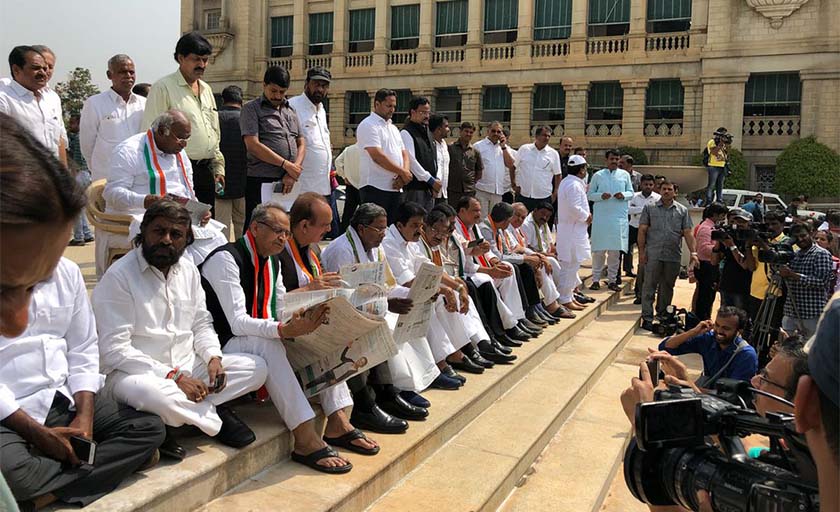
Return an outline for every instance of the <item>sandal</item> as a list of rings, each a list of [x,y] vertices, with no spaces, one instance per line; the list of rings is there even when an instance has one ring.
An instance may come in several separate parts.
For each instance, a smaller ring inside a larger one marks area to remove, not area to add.
[[[326,443],[334,447],[343,448],[358,454],[370,456],[375,455],[380,452],[380,447],[378,445],[371,449],[359,446],[352,443],[352,441],[362,439],[371,442],[360,429],[353,429],[353,430],[335,438],[324,436],[323,439]]]
[[[345,466],[329,467],[317,464],[320,460],[333,457],[340,458],[339,454],[331,446],[327,446],[308,455],[302,455],[292,451],[291,456],[292,460],[318,471],[330,474],[343,474],[349,472],[353,466],[349,461]]]

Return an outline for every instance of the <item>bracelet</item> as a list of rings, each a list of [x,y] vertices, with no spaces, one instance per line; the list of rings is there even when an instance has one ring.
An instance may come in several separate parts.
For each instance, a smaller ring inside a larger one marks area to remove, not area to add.
[[[281,161],[280,168],[283,170],[285,170],[284,166],[287,161],[287,160],[284,159],[282,163]]]

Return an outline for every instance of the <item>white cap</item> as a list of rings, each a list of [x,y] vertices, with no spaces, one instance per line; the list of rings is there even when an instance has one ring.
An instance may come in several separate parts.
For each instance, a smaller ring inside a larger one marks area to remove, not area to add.
[[[583,156],[579,155],[572,155],[571,157],[570,155],[567,166],[576,166],[580,165],[585,164],[587,163]]]

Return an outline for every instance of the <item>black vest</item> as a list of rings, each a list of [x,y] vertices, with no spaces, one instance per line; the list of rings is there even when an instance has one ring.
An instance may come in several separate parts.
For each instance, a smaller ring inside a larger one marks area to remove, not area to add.
[[[404,129],[408,132],[414,143],[415,157],[419,164],[434,177],[437,177],[438,172],[437,168],[436,151],[431,134],[427,126],[409,121],[407,121]],[[408,189],[417,189],[426,190],[430,188],[426,182],[420,182],[415,176],[411,182],[404,187]]]
[[[253,305],[253,294],[255,278],[263,279],[265,258],[259,258],[259,276],[255,276],[253,265],[242,238],[235,242],[229,243],[216,249],[207,256],[206,261],[219,252],[227,252],[232,256],[239,270],[240,284],[244,292],[247,312],[250,316]],[[214,327],[218,335],[221,345],[224,346],[228,340],[234,336],[224,311],[214,290],[202,274],[201,282],[206,295],[206,305],[208,310],[212,315]],[[271,256],[270,260],[275,276],[280,277],[280,262],[278,256]],[[260,303],[270,290],[261,290],[257,298]],[[199,268],[203,267],[203,263]]]

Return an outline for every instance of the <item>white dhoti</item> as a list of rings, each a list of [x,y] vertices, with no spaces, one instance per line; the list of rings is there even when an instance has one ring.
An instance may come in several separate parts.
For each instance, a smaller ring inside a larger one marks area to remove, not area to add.
[[[440,373],[426,336],[416,339],[397,343],[398,353],[377,368],[379,379],[384,384],[391,384],[401,390],[420,392],[430,386]],[[399,315],[388,312],[385,317],[392,331],[395,328]]]
[[[442,294],[435,302],[435,311],[439,324],[444,330],[450,341],[451,345],[455,349],[444,356],[444,358],[472,341],[475,334],[476,327],[472,324],[474,323],[468,312],[462,315],[459,311],[447,312]],[[474,307],[470,299],[470,305],[474,311]],[[457,305],[460,309],[460,300]]]
[[[559,293],[556,285],[553,279],[553,276],[549,276],[544,268],[540,268],[541,282],[540,289],[543,296],[543,304],[553,304],[559,297]]]
[[[227,377],[225,389],[218,393],[210,393],[202,402],[193,402],[186,397],[174,380],[146,374],[132,375],[119,371],[114,371],[108,376],[107,385],[115,399],[141,411],[157,414],[167,426],[178,427],[186,424],[196,426],[209,436],[216,436],[219,432],[223,423],[215,410],[217,406],[260,388],[266,380],[267,372],[266,362],[260,357],[250,354],[232,353],[223,355],[223,367]],[[190,369],[191,377],[207,382],[209,378],[206,364],[197,358],[194,367]]]
[[[508,278],[493,279],[494,285],[498,292],[497,297],[497,305],[504,329],[509,329],[515,326],[518,321],[525,318],[525,314],[515,274],[511,274]],[[507,264],[511,269],[513,273],[511,265]]]

